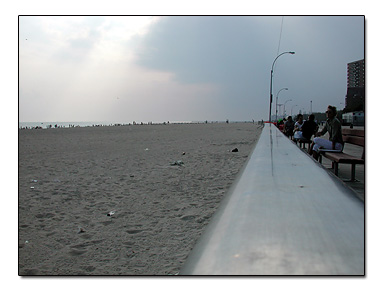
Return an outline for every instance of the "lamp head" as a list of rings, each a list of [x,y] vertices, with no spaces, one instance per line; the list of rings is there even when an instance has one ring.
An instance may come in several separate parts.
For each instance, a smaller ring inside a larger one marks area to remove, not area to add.
[[[291,54],[295,54],[295,52],[288,52]]]

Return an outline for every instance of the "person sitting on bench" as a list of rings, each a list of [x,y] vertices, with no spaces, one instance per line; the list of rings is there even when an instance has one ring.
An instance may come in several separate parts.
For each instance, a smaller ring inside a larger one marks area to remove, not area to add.
[[[295,124],[294,125],[294,139],[295,141],[304,137],[302,135],[303,116],[302,114],[298,114],[297,116],[297,120]]]
[[[310,114],[308,120],[304,121],[303,125],[302,126],[302,135],[305,140],[310,141],[313,134],[314,135],[318,130],[318,126],[316,122],[315,121],[315,116],[314,114]]]
[[[287,121],[284,122],[284,126],[283,131],[284,134],[289,137],[293,136],[294,124],[293,119],[292,121],[292,116],[288,116]]]
[[[317,161],[319,157],[319,149],[324,149],[342,151],[343,149],[344,143],[342,138],[342,134],[341,123],[336,117],[337,114],[336,107],[329,105],[326,112],[327,120],[325,125],[322,131],[316,133],[315,138],[314,138],[309,150],[309,154],[313,156]],[[329,140],[318,137],[325,134],[327,131],[329,134]]]

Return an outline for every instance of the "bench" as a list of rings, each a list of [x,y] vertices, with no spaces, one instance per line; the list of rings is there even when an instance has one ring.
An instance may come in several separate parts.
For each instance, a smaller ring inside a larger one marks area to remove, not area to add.
[[[325,150],[321,150],[319,154],[319,162],[322,163],[322,156],[332,161],[335,175],[338,176],[338,164],[351,164],[351,181],[357,181],[355,177],[355,166],[358,164],[364,164],[364,157],[365,149],[364,151],[365,141],[364,130],[358,129],[342,129],[342,134],[343,140],[345,144],[347,143],[363,147],[363,152],[361,157],[352,156],[343,152],[330,152]]]
[[[308,144],[308,150],[312,141],[310,136],[310,139],[304,138],[306,137],[298,138],[294,138],[292,135],[290,138],[294,143],[298,145],[299,142],[299,147],[305,149],[306,148],[306,144]]]
[[[304,150],[306,146],[304,145],[308,144],[308,150],[312,141],[311,139],[309,140],[305,138],[300,138],[302,139],[298,139],[297,141],[299,144],[299,146],[301,149],[303,144],[303,148]]]

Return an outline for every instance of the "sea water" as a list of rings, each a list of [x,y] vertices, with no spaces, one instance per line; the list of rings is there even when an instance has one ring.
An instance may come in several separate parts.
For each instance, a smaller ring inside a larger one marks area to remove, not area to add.
[[[33,128],[40,127],[45,129],[46,128],[60,128],[79,127],[85,127],[110,125],[114,125],[117,123],[103,122],[19,122],[19,128]]]
[[[84,127],[105,126],[125,125],[134,124],[161,124],[165,123],[178,124],[201,123],[202,122],[196,121],[197,122],[189,121],[172,121],[170,122],[19,122],[19,128],[33,128],[40,127],[44,129],[51,128],[59,128],[80,127]]]

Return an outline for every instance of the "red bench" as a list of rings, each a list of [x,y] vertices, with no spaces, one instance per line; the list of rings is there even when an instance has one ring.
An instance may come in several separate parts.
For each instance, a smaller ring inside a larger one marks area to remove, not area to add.
[[[358,164],[364,164],[365,160],[364,161],[365,149],[365,137],[364,130],[358,129],[342,129],[342,134],[343,140],[345,144],[347,143],[363,147],[363,152],[361,158],[357,157],[341,152],[332,152],[320,151],[319,155],[319,162],[322,162],[322,156],[323,156],[332,161],[335,175],[338,176],[338,164],[351,164],[351,181],[356,181],[355,176],[355,166]]]

